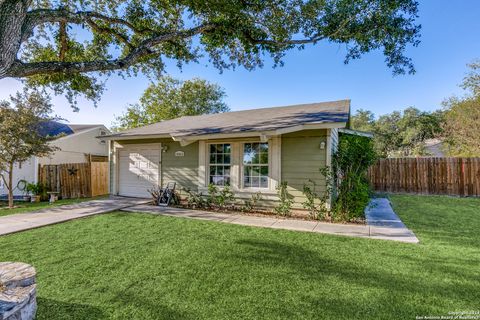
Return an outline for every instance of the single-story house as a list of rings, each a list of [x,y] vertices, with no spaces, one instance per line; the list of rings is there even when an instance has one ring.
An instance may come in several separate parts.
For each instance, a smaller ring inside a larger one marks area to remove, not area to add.
[[[108,157],[108,145],[105,140],[97,137],[101,136],[105,136],[111,133],[104,125],[98,124],[66,124],[54,121],[49,121],[40,126],[40,134],[47,136],[59,136],[50,143],[60,149],[50,155],[45,157],[31,157],[28,161],[15,164],[14,169],[14,186],[17,186],[19,181],[24,180],[35,183],[38,182],[38,173],[39,165],[47,165],[71,163],[84,163],[89,162],[92,156]],[[0,197],[5,198],[8,193],[7,188],[0,177]],[[18,188],[14,188],[14,196],[21,196],[24,192]]]
[[[287,182],[289,192],[294,198],[296,207],[300,208],[304,198],[302,192],[303,186],[310,179],[316,181],[318,193],[325,189],[326,181],[319,169],[330,165],[338,142],[339,130],[348,126],[350,111],[350,100],[337,101],[248,110],[195,116],[186,116],[106,136],[105,139],[110,141],[110,194],[132,197],[149,197],[148,190],[156,186],[164,186],[169,182],[177,182],[177,191],[184,188],[207,193],[209,183],[221,187],[228,184],[238,198],[248,198],[256,192],[261,192],[265,203],[278,200],[276,188],[281,181]]]

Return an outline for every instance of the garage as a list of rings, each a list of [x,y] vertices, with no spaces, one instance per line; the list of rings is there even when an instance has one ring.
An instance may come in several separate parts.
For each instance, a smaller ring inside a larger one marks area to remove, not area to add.
[[[158,143],[156,144],[144,144],[126,145],[122,148],[118,149],[118,194],[122,196],[147,198],[150,197],[148,190],[158,186],[160,182],[161,145]]]

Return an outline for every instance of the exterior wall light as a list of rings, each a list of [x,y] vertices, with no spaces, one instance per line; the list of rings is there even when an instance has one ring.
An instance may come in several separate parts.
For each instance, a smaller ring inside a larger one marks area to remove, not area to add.
[[[320,149],[324,150],[325,149],[325,145],[326,145],[324,141],[323,140],[320,144]]]

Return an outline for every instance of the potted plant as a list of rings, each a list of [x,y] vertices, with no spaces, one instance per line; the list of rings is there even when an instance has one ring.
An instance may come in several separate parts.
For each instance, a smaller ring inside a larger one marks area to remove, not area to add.
[[[40,202],[41,197],[43,190],[43,185],[40,183],[28,183],[26,188],[27,192],[32,193],[31,202]]]

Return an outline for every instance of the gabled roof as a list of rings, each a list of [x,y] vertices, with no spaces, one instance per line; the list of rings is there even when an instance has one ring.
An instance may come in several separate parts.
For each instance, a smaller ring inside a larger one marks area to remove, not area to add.
[[[186,116],[170,120],[160,122],[150,125],[125,131],[107,136],[113,140],[117,139],[144,138],[155,136],[170,136],[177,140],[186,139],[191,139],[205,135],[255,133],[260,132],[271,132],[276,130],[297,127],[310,124],[339,124],[338,127],[344,127],[349,120],[350,104],[350,100],[340,100],[337,101],[277,107],[255,109],[196,116]]]

